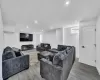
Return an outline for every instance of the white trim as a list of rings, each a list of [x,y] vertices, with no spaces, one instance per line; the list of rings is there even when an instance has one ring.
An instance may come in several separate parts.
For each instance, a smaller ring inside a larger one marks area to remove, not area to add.
[[[100,68],[96,65],[97,70],[100,76]]]
[[[100,69],[98,68],[97,69],[100,76]]]
[[[2,75],[2,56],[4,45],[4,41],[3,38],[4,40],[3,31],[3,25],[1,12],[1,6],[0,9],[0,80],[3,80]]]
[[[44,42],[43,41],[43,37],[41,33],[40,35],[40,43]]]
[[[65,38],[64,37],[65,37],[64,34],[65,31],[64,30],[65,28],[62,29],[63,32],[63,46],[65,42],[64,41]]]

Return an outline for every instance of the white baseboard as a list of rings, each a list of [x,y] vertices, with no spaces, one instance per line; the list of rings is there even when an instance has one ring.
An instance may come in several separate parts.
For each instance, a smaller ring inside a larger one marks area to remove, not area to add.
[[[83,61],[83,60],[79,58],[79,62],[90,66],[96,67],[96,65],[90,64],[85,61]]]
[[[100,76],[100,68],[96,65],[97,70]]]

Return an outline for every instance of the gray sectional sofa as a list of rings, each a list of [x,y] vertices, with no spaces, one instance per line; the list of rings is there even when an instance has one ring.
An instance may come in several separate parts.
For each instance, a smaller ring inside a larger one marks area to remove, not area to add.
[[[42,58],[40,61],[40,71],[41,77],[47,80],[67,80],[68,77],[71,69],[75,60],[75,47],[71,46],[66,46],[66,49],[62,50],[64,51],[59,51],[59,52],[55,54],[52,61],[46,60],[48,59]]]
[[[40,44],[36,46],[36,50],[40,52],[45,51],[49,51],[47,50],[51,49],[51,45],[47,43],[40,43]]]
[[[7,46],[4,50],[2,57],[2,67],[3,69],[2,70],[3,80],[5,80],[10,77],[17,73],[29,68],[29,55],[24,55],[20,52],[21,51],[15,48],[11,49],[13,48],[8,47]]]

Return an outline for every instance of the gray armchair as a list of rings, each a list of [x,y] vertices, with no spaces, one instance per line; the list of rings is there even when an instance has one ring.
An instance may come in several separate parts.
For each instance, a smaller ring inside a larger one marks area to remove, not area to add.
[[[46,59],[42,58],[40,61],[40,71],[41,77],[47,80],[67,80],[68,77],[73,64],[75,59],[74,60],[75,48],[71,46],[65,50],[60,52],[61,53],[56,53],[58,54],[54,56],[53,61],[53,62],[50,61]]]
[[[17,73],[29,68],[29,55],[22,55],[19,50],[18,52],[13,50],[12,48],[8,47],[7,46],[4,50],[2,57],[3,61],[2,59],[2,69],[3,67],[2,71],[3,79],[5,80],[10,77],[14,75],[14,74],[18,74]]]

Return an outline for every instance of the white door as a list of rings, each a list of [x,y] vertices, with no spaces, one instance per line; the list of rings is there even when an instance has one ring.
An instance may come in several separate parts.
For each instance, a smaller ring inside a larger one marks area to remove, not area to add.
[[[96,44],[95,46],[96,42],[96,36],[95,27],[90,27],[92,26],[88,27],[81,27],[80,30],[80,57],[79,61],[86,64],[93,66],[95,66],[96,54]]]

